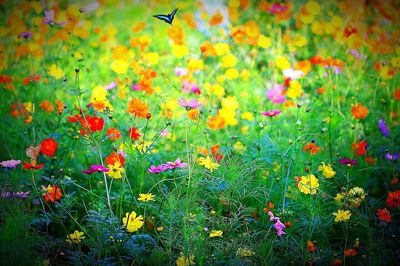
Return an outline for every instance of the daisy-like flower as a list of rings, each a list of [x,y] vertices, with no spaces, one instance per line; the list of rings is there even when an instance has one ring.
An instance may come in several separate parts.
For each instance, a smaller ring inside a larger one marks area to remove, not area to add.
[[[357,160],[353,160],[346,157],[343,158],[338,161],[343,165],[356,165],[358,164]]]
[[[339,209],[337,213],[333,213],[333,214],[335,217],[335,222],[344,222],[348,220],[349,218],[350,220],[351,212],[348,210],[344,211],[340,209]]]
[[[29,31],[25,31],[27,32],[24,32],[18,35],[19,38],[29,39],[30,38],[33,36],[33,33]]]
[[[198,160],[198,164],[202,166],[203,166],[208,169],[212,172],[220,166],[218,163],[213,162],[213,161],[210,156],[207,156],[207,158],[200,157]]]
[[[178,99],[178,104],[183,107],[187,109],[186,110],[196,109],[202,106],[202,104],[197,101],[198,100],[192,99],[188,101],[183,97],[179,100]]]
[[[154,201],[154,198],[156,196],[150,193],[148,194],[139,194],[139,196],[138,200],[141,201],[146,202],[150,201]]]
[[[166,166],[163,163],[162,165],[156,166],[153,165],[148,169],[147,170],[148,173],[153,173],[157,174],[162,172],[168,169],[164,167]]]
[[[289,79],[294,80],[299,79],[299,78],[304,76],[304,73],[300,70],[294,70],[291,68],[287,69],[286,69],[282,71],[283,75],[287,78],[291,78]]]
[[[261,114],[265,116],[273,117],[281,113],[281,111],[279,110],[269,110],[271,111],[262,112]]]
[[[286,99],[285,93],[284,95],[285,87],[282,85],[278,84],[274,84],[272,88],[268,90],[266,94],[270,101],[277,104],[286,102],[285,101]]]
[[[138,231],[143,225],[144,224],[142,215],[138,216],[137,215],[135,211],[130,212],[132,213],[127,212],[125,217],[122,219],[123,225],[127,228],[128,232],[132,233]]]
[[[54,10],[45,10],[44,12],[44,16],[45,16],[42,21],[45,24],[52,26],[56,25],[61,26],[65,25],[67,22],[65,21],[57,23],[54,20]]]
[[[187,163],[182,163],[180,159],[177,159],[173,162],[168,162],[165,164],[164,165],[165,169],[169,169],[182,168],[187,166]]]
[[[85,170],[82,171],[83,174],[87,174],[89,175],[96,172],[109,172],[109,168],[106,168],[102,165],[91,165],[90,168],[91,169]]]
[[[66,241],[70,243],[80,243],[82,239],[85,239],[84,233],[77,230],[75,230],[72,234],[68,234],[67,237]]]
[[[131,114],[136,117],[143,118],[147,118],[147,114],[149,113],[149,108],[147,104],[139,99],[132,99],[128,104],[127,112]]]
[[[108,165],[109,170],[107,174],[111,177],[115,178],[116,179],[121,179],[122,177],[122,173],[124,172],[124,168],[122,167],[120,162],[116,162],[113,164]]]
[[[5,168],[14,168],[22,162],[20,160],[16,160],[12,159],[13,160],[8,160],[0,162],[0,165]]]

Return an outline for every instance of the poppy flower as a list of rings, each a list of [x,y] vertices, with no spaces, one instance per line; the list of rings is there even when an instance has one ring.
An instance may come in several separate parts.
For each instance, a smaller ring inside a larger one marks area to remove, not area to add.
[[[58,145],[56,141],[55,142],[53,138],[49,138],[42,141],[40,147],[40,152],[45,155],[49,157],[55,156],[54,155],[57,149]]]
[[[390,211],[385,208],[383,209],[377,209],[377,215],[380,220],[389,223],[387,222],[391,222],[391,215]]]

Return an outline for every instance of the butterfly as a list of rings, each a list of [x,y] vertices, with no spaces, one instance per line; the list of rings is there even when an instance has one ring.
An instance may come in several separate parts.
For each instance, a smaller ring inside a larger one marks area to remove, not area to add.
[[[171,12],[170,14],[166,15],[154,15],[154,17],[155,17],[166,22],[167,23],[172,25],[172,22],[176,13],[178,9],[177,7],[176,9]]]

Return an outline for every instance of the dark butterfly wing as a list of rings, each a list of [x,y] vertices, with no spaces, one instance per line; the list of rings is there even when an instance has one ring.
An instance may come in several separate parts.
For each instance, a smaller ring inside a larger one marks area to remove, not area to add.
[[[171,23],[172,21],[173,20],[176,13],[178,9],[177,7],[176,9],[171,12],[168,16],[171,18]]]
[[[154,17],[155,17],[166,22],[167,23],[171,24],[172,22],[172,20],[169,15],[154,15]]]

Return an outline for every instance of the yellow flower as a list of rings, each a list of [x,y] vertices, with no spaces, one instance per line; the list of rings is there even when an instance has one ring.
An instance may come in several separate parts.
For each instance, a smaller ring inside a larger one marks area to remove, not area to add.
[[[194,258],[195,260],[195,256],[194,255],[190,255],[189,257],[184,256],[181,252],[180,258],[179,256],[177,260],[176,261],[176,265],[179,266],[184,266],[195,265]]]
[[[225,68],[234,67],[237,63],[237,58],[232,54],[229,54],[225,55],[222,59],[222,67]]]
[[[300,97],[302,93],[301,84],[296,80],[294,80],[290,82],[290,86],[288,90],[287,91],[286,96],[292,99]]]
[[[155,229],[160,232],[164,230],[164,227],[162,226],[160,226]]]
[[[333,221],[338,222],[343,222],[349,219],[350,219],[351,213],[349,210],[344,211],[340,209],[339,209],[337,213],[333,213],[334,217],[335,215],[335,220]]]
[[[225,73],[226,78],[229,80],[230,80],[238,78],[239,74],[238,70],[235,68],[229,68]]]
[[[210,157],[211,156],[207,156],[207,158],[201,157],[198,160],[198,164],[201,166],[203,166],[208,169],[212,172],[220,166],[218,163],[214,163]]]
[[[129,64],[125,61],[121,60],[116,60],[112,62],[111,67],[111,68],[115,73],[120,74],[125,74],[127,72]]]
[[[331,177],[335,176],[336,172],[332,169],[331,164],[325,165],[324,161],[323,163],[322,161],[322,166],[321,164],[318,168],[319,171],[322,171],[323,176],[325,176],[327,178],[333,178]]]
[[[337,202],[341,202],[343,200],[344,196],[343,194],[339,193],[338,193],[335,198],[335,199]]]
[[[200,70],[202,70],[204,68],[203,61],[200,59],[189,59],[187,66],[188,70],[189,70],[193,72]]]
[[[63,71],[59,68],[55,65],[57,64],[52,64],[49,69],[48,71],[49,75],[57,79],[59,79],[63,77],[64,75]]]
[[[159,59],[159,54],[155,52],[148,52],[150,53],[146,53],[143,58],[150,64],[154,64],[153,65],[158,63]]]
[[[260,47],[265,48],[265,49],[270,47],[272,44],[271,38],[267,37],[263,35],[260,35],[258,39],[257,45]]]
[[[278,68],[282,70],[287,69],[291,67],[291,65],[287,58],[282,56],[281,56],[277,58],[276,58],[275,62]]]
[[[250,71],[246,69],[243,69],[240,73],[240,78],[241,76],[242,80],[247,80],[250,76]]]
[[[67,235],[67,239],[66,241],[70,243],[80,243],[82,239],[86,238],[83,235],[85,234],[82,232],[78,232],[80,231],[76,230],[71,234]]]
[[[254,119],[253,113],[249,112],[244,112],[243,114],[242,112],[241,118],[244,120],[253,121]]]
[[[112,177],[116,179],[121,179],[122,177],[122,173],[124,172],[124,168],[122,168],[121,164],[118,162],[116,162],[112,165],[108,165],[109,171],[106,173],[111,177]]]
[[[246,149],[246,148],[242,142],[238,141],[233,144],[233,148],[237,151],[242,154]]]
[[[146,202],[150,201],[154,201],[154,199],[155,195],[154,195],[150,193],[151,194],[139,194],[139,196],[138,200],[141,201]]]
[[[219,98],[222,98],[224,96],[225,92],[224,88],[220,85],[219,84],[215,84],[210,87],[211,91]]]
[[[218,237],[222,237],[223,231],[219,230],[212,230],[210,233],[209,237],[211,238]]]
[[[99,102],[106,100],[107,90],[102,86],[96,86],[92,91],[92,96],[90,102],[93,103],[98,101]]]
[[[226,54],[230,52],[230,48],[229,44],[223,43],[218,43],[214,45],[214,49],[216,50],[217,54],[218,55],[222,55]]]
[[[138,231],[143,225],[144,224],[142,215],[138,216],[137,215],[135,211],[130,212],[132,213],[127,212],[125,216],[122,220],[123,224],[127,228],[128,232],[132,233]]]
[[[181,58],[190,53],[186,45],[180,45],[174,44],[172,47],[172,51],[173,55],[177,58]]]
[[[319,187],[319,183],[317,178],[312,174],[310,174],[306,176],[302,176],[301,179],[298,184],[298,187],[301,192],[305,194],[312,194],[310,195],[316,194]]]

